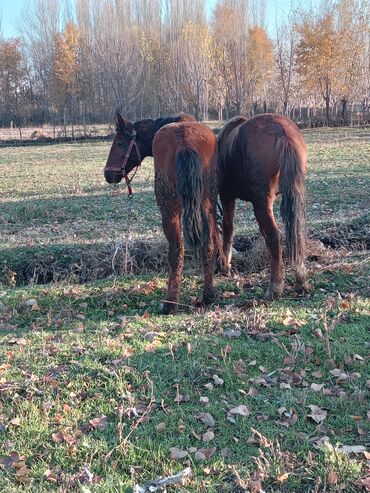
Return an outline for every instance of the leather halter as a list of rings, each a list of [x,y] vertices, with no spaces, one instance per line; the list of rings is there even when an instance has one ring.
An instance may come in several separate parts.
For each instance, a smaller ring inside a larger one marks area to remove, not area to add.
[[[136,139],[137,132],[136,132],[135,128],[132,133],[132,137],[122,163],[121,167],[115,166],[107,166],[106,164],[105,170],[112,171],[121,172],[123,177],[124,177],[127,185],[128,190],[128,194],[130,198],[134,195],[130,184],[136,173],[138,167],[141,163],[141,154]],[[128,176],[126,170],[127,163],[131,153],[134,146],[136,151],[138,161],[139,159],[139,164],[132,169],[136,168],[134,173],[130,179]]]

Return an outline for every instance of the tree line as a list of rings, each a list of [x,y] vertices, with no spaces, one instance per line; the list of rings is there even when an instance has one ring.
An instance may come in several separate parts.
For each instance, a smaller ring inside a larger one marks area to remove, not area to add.
[[[19,35],[16,39],[0,39],[0,125],[23,125],[49,123],[68,125],[110,121],[115,109],[132,119],[152,117],[186,111],[201,119],[226,119],[236,114],[252,115],[260,112],[275,111],[303,121],[322,119],[347,123],[353,109],[365,119],[369,113],[370,97],[370,13],[368,0],[325,0],[317,10],[293,8],[276,25],[276,35],[271,37],[266,28],[266,0],[218,0],[210,13],[204,0],[68,0],[63,4],[58,0],[34,0],[26,5],[17,23]]]

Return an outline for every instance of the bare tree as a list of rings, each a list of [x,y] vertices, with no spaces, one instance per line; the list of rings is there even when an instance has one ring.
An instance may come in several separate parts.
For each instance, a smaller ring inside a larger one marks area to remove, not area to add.
[[[290,13],[287,20],[279,25],[276,26],[276,38],[274,46],[276,68],[277,82],[279,97],[282,101],[284,115],[288,115],[288,107],[292,93],[295,73],[296,53],[298,41],[297,31],[294,28],[294,21]]]

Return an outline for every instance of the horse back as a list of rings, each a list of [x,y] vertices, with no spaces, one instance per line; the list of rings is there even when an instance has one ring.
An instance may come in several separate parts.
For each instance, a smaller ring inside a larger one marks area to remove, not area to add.
[[[153,150],[155,173],[165,174],[170,180],[174,182],[176,169],[175,164],[177,154],[182,150],[189,149],[196,151],[201,157],[203,173],[207,174],[217,166],[217,143],[216,138],[212,130],[204,124],[193,121],[181,121],[163,126],[155,135],[153,143]]]

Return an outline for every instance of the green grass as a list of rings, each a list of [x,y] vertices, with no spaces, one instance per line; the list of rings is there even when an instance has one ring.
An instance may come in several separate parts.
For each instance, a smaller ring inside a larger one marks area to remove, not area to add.
[[[165,285],[165,277],[123,278],[114,283],[106,281],[77,286],[45,286],[2,291],[1,358],[1,427],[0,458],[8,457],[13,450],[23,457],[27,468],[24,481],[17,482],[15,468],[5,468],[0,475],[1,492],[17,491],[21,483],[26,491],[81,491],[84,464],[94,475],[92,491],[115,492],[164,474],[176,473],[189,462],[195,476],[185,491],[238,491],[238,475],[249,485],[257,469],[254,457],[264,455],[262,481],[265,491],[300,492],[313,491],[317,476],[326,481],[329,469],[339,476],[338,483],[327,491],[337,491],[338,484],[343,484],[348,492],[360,491],[354,483],[365,473],[361,455],[349,456],[314,447],[318,438],[326,436],[333,446],[364,444],[366,429],[366,362],[366,341],[370,306],[365,296],[366,282],[359,274],[370,274],[354,264],[353,268],[315,274],[312,278],[315,289],[311,299],[288,298],[268,305],[253,302],[264,278],[255,278],[255,292],[240,292],[237,281],[218,279],[219,306],[207,311],[184,309],[177,315],[166,318],[157,314]],[[215,420],[214,439],[205,445],[201,438],[207,427],[196,418],[202,412],[210,412]],[[183,301],[189,303],[190,296],[200,294],[200,278],[187,276],[183,284]],[[321,428],[308,417],[312,403],[326,410],[327,416]],[[197,462],[194,450],[216,446],[215,454],[207,462]],[[148,421],[141,423],[127,411],[141,403],[148,411]],[[248,407],[249,417],[234,415],[235,423],[227,420],[227,410],[242,404]],[[194,451],[183,461],[170,461],[170,447]],[[324,334],[324,313],[329,325],[330,362],[326,342],[314,334],[319,327]],[[103,415],[107,417],[106,427],[101,430],[82,425]],[[297,414],[297,421],[287,428],[283,423],[289,415],[278,415],[281,407]],[[258,440],[250,442],[255,429],[271,442],[269,447],[258,447]],[[213,374],[225,381],[211,390],[203,385],[214,382]],[[57,431],[69,436],[69,443],[52,440]],[[347,377],[341,382],[329,372],[340,368]],[[31,298],[37,299],[39,310],[33,310],[24,303]],[[224,332],[240,329],[240,337],[230,339]],[[237,293],[232,300],[224,298],[222,293],[231,289]],[[185,402],[175,403],[177,393],[188,396]],[[199,396],[208,396],[209,404],[202,408]],[[312,383],[324,384],[318,393],[311,388]],[[165,422],[165,431],[157,432],[156,425]],[[19,418],[19,426],[10,424],[14,418]],[[290,384],[291,388],[281,389],[281,384]],[[331,329],[330,322],[335,319],[338,323]],[[45,471],[53,478],[54,483],[46,478]],[[156,401],[148,409],[151,397]],[[121,419],[122,433],[117,429]],[[249,396],[251,387],[257,390]]]
[[[1,228],[0,235],[0,249],[4,251],[10,263],[9,267],[17,270],[17,257],[24,253],[25,245],[39,249],[43,246],[53,253],[53,248],[58,246],[67,249],[72,245],[92,251],[110,245],[123,237],[155,239],[163,238],[160,217],[153,192],[153,168],[151,159],[146,159],[140,168],[133,182],[135,197],[129,202],[124,184],[113,189],[105,183],[102,172],[109,151],[110,143],[104,141],[21,147],[6,147],[1,149],[0,170],[2,178],[0,185]],[[317,230],[335,222],[349,221],[363,214],[368,208],[368,193],[370,178],[370,131],[366,129],[315,129],[304,132],[309,152],[309,162],[307,178],[308,199],[307,210],[309,229]],[[238,203],[237,232],[248,234],[258,230],[250,204]]]
[[[261,300],[268,272],[248,274],[252,288],[243,290],[244,277],[216,280],[218,292],[216,304],[206,311],[192,307],[192,298],[201,294],[201,278],[188,271],[183,279],[179,314],[167,317],[158,314],[166,282],[165,272],[149,276],[121,277],[81,284],[70,284],[70,280],[37,286],[7,286],[11,268],[26,279],[25,264],[57,262],[67,269],[71,261],[96,250],[110,258],[116,241],[125,237],[163,239],[152,183],[153,175],[150,159],[142,165],[134,182],[135,197],[130,203],[122,186],[114,190],[104,183],[102,170],[110,144],[88,143],[2,148],[0,164],[1,250],[3,260],[0,290],[0,489],[1,493],[65,491],[117,493],[160,476],[177,473],[189,464],[194,472],[186,492],[235,492],[260,490],[276,493],[361,491],[360,480],[365,474],[364,455],[338,452],[340,445],[363,445],[369,443],[366,393],[368,389],[369,268],[368,251],[318,251],[317,260],[309,263],[309,275],[313,288],[313,296],[301,298],[292,291],[290,271],[283,299],[266,306]],[[308,230],[317,237],[330,226],[348,223],[366,225],[369,182],[369,131],[360,129],[318,129],[304,132],[309,147],[308,198]],[[257,231],[250,206],[239,204],[236,230],[243,235]],[[212,413],[214,440],[204,444],[202,437],[209,427],[196,418],[202,412]],[[321,426],[310,418],[310,405],[316,405],[327,413]],[[213,455],[202,463],[197,458],[198,449],[216,447]],[[170,460],[171,446],[189,452],[183,460]],[[243,404],[248,407],[248,416],[228,415],[229,410]],[[33,310],[25,302],[36,298],[38,308]],[[213,374],[224,380],[222,385],[215,385]],[[202,406],[199,397],[209,397],[208,406]],[[158,423],[165,423],[165,431],[156,430]],[[175,402],[176,395],[186,396],[183,402]],[[326,446],[318,444],[326,436]]]

